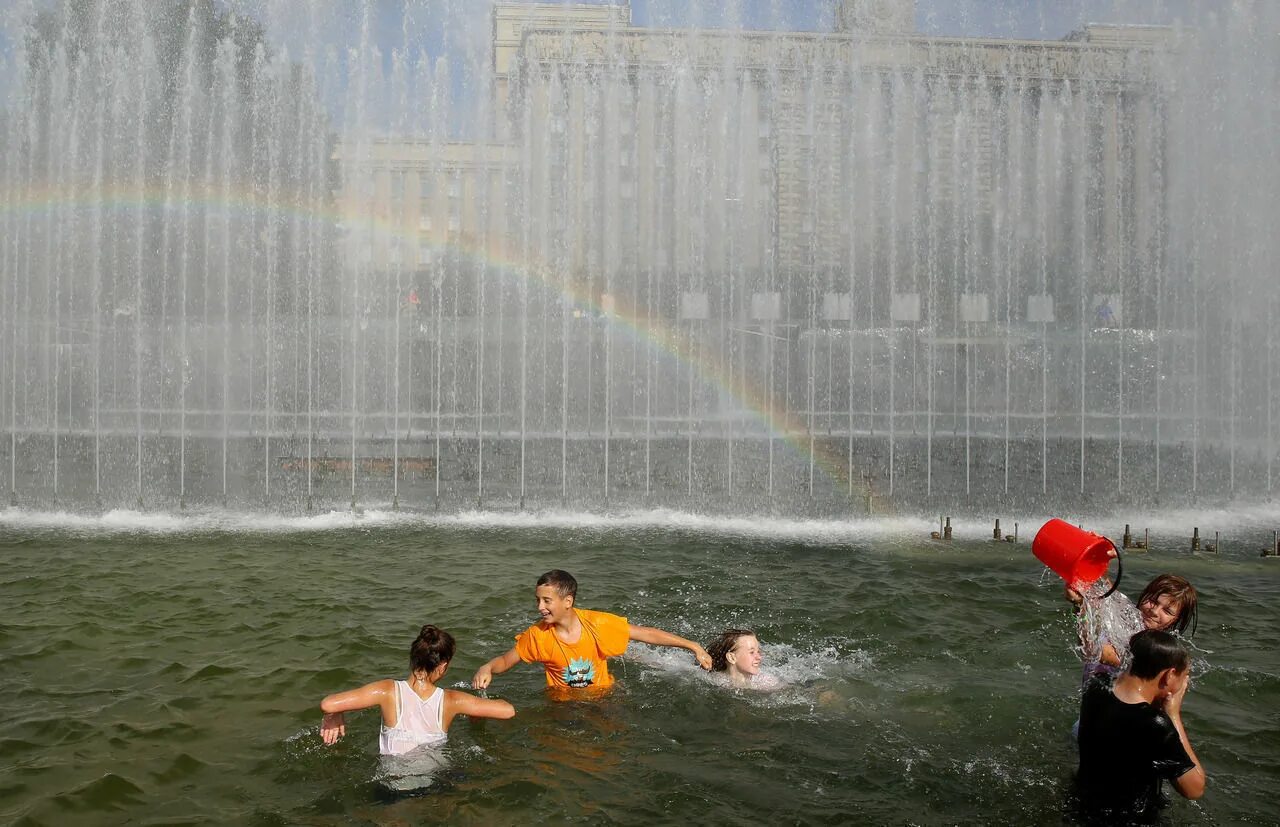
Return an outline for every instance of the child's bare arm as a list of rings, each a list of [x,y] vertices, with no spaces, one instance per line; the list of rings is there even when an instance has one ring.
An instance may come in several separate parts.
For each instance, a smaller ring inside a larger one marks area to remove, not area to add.
[[[345,712],[376,706],[381,707],[384,724],[394,725],[394,680],[384,680],[372,683],[360,688],[327,696],[321,701],[321,709],[325,713],[322,720],[320,734],[325,744],[331,745],[345,735]]]
[[[1179,735],[1182,746],[1195,766],[1173,781],[1173,787],[1185,798],[1193,800],[1201,798],[1205,792],[1207,778],[1204,769],[1192,747],[1181,718],[1181,708],[1189,684],[1185,681],[1179,691],[1166,699],[1163,704],[1163,711],[1173,724]]]
[[[473,689],[484,689],[489,686],[494,675],[503,673],[521,661],[517,650],[514,648],[482,665],[473,676],[472,685]]]
[[[701,645],[658,628],[628,624],[629,632],[629,639],[654,645],[681,648],[688,650],[693,653],[699,665],[706,670],[710,670],[712,665],[712,659]]]
[[[1118,668],[1122,667],[1122,660],[1116,648],[1112,644],[1108,643],[1103,646],[1099,660],[1103,664]]]
[[[460,714],[475,718],[509,719],[515,716],[517,710],[506,700],[481,698],[468,693],[455,690],[446,690],[446,715],[445,728],[447,729],[453,717]]]

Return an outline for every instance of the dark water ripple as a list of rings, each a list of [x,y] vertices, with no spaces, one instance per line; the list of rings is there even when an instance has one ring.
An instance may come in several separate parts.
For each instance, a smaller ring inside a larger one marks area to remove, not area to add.
[[[1079,666],[1069,648],[1073,630],[1056,582],[1043,581],[1026,548],[960,542],[946,548],[893,536],[823,543],[657,530],[458,528],[406,523],[377,529],[247,533],[210,530],[157,535],[0,529],[7,562],[0,586],[0,821],[32,824],[145,822],[170,823],[327,824],[573,822],[592,823],[713,823],[1024,824],[1063,823],[1065,789],[1076,757],[1067,737],[1075,714]],[[332,749],[319,744],[317,702],[323,694],[405,671],[405,649],[420,625],[432,621],[454,632],[460,647],[447,682],[460,683],[532,620],[532,579],[552,566],[569,568],[583,584],[579,602],[705,641],[724,626],[746,625],[760,632],[770,669],[793,684],[773,695],[742,695],[710,686],[683,654],[638,646],[614,668],[623,683],[599,703],[550,703],[535,669],[519,668],[498,678],[493,690],[521,710],[515,722],[460,723],[450,737],[447,768],[424,795],[396,795],[377,783],[376,716],[351,715],[348,738]],[[1133,584],[1168,569],[1190,576],[1202,592],[1196,675],[1186,714],[1193,740],[1210,773],[1210,791],[1198,807],[1175,801],[1169,817],[1178,824],[1271,823],[1280,741],[1274,710],[1280,699],[1280,617],[1273,561],[1153,552],[1129,565]]]

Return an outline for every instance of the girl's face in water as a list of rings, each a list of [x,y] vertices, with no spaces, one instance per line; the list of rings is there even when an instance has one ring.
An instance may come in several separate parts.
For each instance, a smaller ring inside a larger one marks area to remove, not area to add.
[[[1170,628],[1178,619],[1182,606],[1171,596],[1167,594],[1162,594],[1142,603],[1139,608],[1145,628],[1149,630],[1164,630]]]
[[[752,677],[756,676],[759,672],[762,661],[762,653],[757,637],[750,635],[743,635],[738,638],[735,646],[731,653],[733,657],[730,668],[743,675]]]

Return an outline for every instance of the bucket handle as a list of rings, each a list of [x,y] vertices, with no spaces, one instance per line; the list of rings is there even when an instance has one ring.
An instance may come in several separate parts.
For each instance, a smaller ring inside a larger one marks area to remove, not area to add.
[[[1119,548],[1113,545],[1116,554],[1117,570],[1117,575],[1111,586],[1099,599],[1104,599],[1108,597],[1117,590],[1122,578],[1123,572],[1123,566],[1121,552]]]

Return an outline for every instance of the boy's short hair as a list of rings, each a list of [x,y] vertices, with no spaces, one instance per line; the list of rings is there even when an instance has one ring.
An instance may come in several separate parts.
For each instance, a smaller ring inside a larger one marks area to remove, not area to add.
[[[578,584],[575,578],[567,572],[562,570],[551,570],[542,575],[537,581],[535,588],[547,585],[553,586],[560,597],[572,596],[576,598]]]
[[[1132,658],[1129,671],[1134,676],[1145,679],[1156,677],[1160,672],[1171,668],[1178,672],[1183,672],[1190,664],[1190,653],[1178,637],[1168,632],[1159,630],[1143,630],[1130,638],[1129,647]]]

